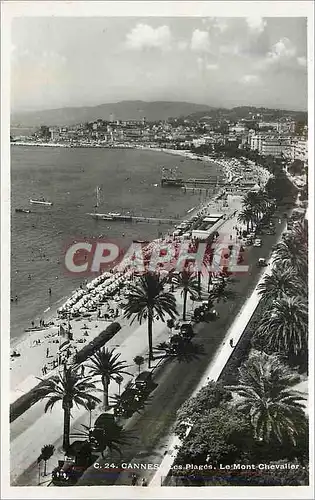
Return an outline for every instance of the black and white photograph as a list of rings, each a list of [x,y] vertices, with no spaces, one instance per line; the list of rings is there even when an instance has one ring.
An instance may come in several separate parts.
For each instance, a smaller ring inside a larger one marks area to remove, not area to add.
[[[313,2],[179,2],[46,2],[2,2],[1,171],[1,208],[2,452],[3,498],[251,498],[312,498],[313,482],[313,263],[314,157]]]

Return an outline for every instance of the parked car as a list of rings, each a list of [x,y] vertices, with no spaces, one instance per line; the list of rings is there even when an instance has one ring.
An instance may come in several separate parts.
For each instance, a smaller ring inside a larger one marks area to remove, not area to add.
[[[72,443],[67,457],[63,460],[58,460],[58,466],[53,469],[52,474],[52,484],[55,486],[71,486],[75,485],[86,469],[97,459],[97,455],[92,454],[93,448],[90,442],[86,440],[82,441],[77,440]]]
[[[180,335],[188,339],[192,339],[195,335],[192,324],[190,322],[186,322],[181,324],[179,329]]]
[[[254,242],[253,246],[256,247],[261,247],[262,245],[262,240],[260,239],[256,239]]]
[[[140,373],[135,380],[135,387],[143,390],[151,386],[152,384],[152,372],[146,371],[144,371]]]

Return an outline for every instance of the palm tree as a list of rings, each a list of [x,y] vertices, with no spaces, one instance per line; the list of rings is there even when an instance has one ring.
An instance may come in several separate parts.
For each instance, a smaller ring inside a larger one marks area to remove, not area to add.
[[[226,387],[240,397],[234,403],[237,409],[249,415],[256,439],[267,443],[273,440],[283,443],[287,437],[295,446],[300,432],[305,427],[307,422],[302,401],[306,399],[303,394],[293,389],[300,379],[299,375],[291,371],[287,365],[283,364],[277,354],[269,355],[263,352],[253,351],[249,358],[239,369],[240,376],[238,385]]]
[[[41,450],[41,454],[38,460],[44,460],[44,474],[42,475],[46,476],[47,474],[47,461],[53,456],[55,449],[56,448],[52,445],[44,445]]]
[[[248,207],[253,207],[257,205],[258,201],[260,201],[260,199],[258,193],[254,191],[249,191],[244,197],[242,202],[243,206]]]
[[[305,281],[307,278],[307,269],[308,265],[307,252],[306,248],[292,235],[289,234],[282,238],[282,239],[274,248],[274,261],[276,265],[280,265],[282,269],[290,268],[294,268],[299,276]]]
[[[89,401],[87,404],[87,408],[89,412],[89,427],[91,427],[92,416],[92,412],[96,407],[96,403],[93,401]]]
[[[115,379],[118,375],[126,374],[130,375],[130,373],[126,371],[127,366],[125,361],[119,361],[120,353],[114,354],[115,349],[110,350],[106,348],[102,348],[102,349],[95,353],[91,360],[91,364],[87,366],[91,369],[92,376],[100,376],[103,387],[104,406],[104,410],[108,409],[109,403],[109,399],[108,392],[110,381]]]
[[[82,424],[84,430],[74,433],[71,437],[87,438],[93,447],[99,452],[101,452],[103,459],[106,450],[111,452],[116,451],[121,455],[121,447],[130,443],[130,440],[134,438],[129,431],[124,430],[116,421],[113,415],[105,413],[102,413],[97,419],[92,429],[89,429],[86,425]]]
[[[248,233],[253,224],[253,220],[254,218],[252,209],[249,207],[245,207],[238,215],[238,216],[237,220],[241,223],[246,224],[246,230]]]
[[[195,272],[187,268],[186,268],[174,278],[176,288],[182,288],[183,302],[183,320],[186,321],[186,313],[187,301],[188,293],[195,298],[196,298],[200,291],[199,281],[196,277]]]
[[[135,358],[133,360],[136,365],[137,365],[139,370],[139,374],[140,374],[141,366],[144,362],[145,361],[143,356],[135,356]]]
[[[232,300],[235,299],[236,295],[234,291],[230,290],[227,289],[226,285],[227,284],[223,282],[223,283],[216,286],[213,289],[210,293],[208,297],[208,307],[213,307],[214,303],[219,303],[220,301],[227,302],[228,300]]]
[[[291,233],[292,233],[293,238],[299,242],[299,244],[303,246],[303,248],[307,249],[308,245],[308,232],[303,222],[299,222],[294,225],[294,226]]]
[[[128,297],[128,302],[125,308],[125,317],[129,319],[133,316],[132,323],[136,318],[141,325],[143,319],[148,319],[148,333],[149,355],[148,366],[151,367],[151,360],[153,360],[153,323],[155,314],[164,322],[166,314],[174,320],[177,314],[176,305],[176,299],[172,293],[164,291],[164,287],[167,281],[167,277],[161,279],[160,275],[152,273],[147,273],[140,277],[137,283],[129,288],[130,294]]]
[[[308,337],[308,311],[307,304],[302,297],[289,297],[285,296],[273,302],[272,310],[267,310],[258,327],[256,333],[257,337],[262,339],[265,344],[273,350],[287,355],[292,354],[296,356],[302,354],[307,351]]]
[[[63,449],[67,452],[70,445],[69,440],[70,428],[71,410],[74,403],[78,406],[82,406],[88,410],[88,403],[92,401],[96,403],[100,403],[100,399],[93,395],[92,392],[97,390],[91,377],[82,377],[78,373],[78,367],[65,367],[63,373],[53,376],[48,379],[40,379],[42,384],[38,392],[39,398],[42,399],[49,398],[44,410],[46,412],[50,409],[52,409],[56,402],[61,401],[64,412]]]
[[[280,299],[286,296],[304,295],[307,291],[303,285],[299,280],[299,276],[295,272],[294,268],[289,268],[282,270],[280,266],[273,267],[272,274],[265,276],[263,283],[258,285],[259,295],[261,295],[263,300],[267,302],[272,302],[276,300]]]
[[[255,221],[257,223],[258,221],[265,212],[271,201],[263,190],[256,192],[248,192],[243,200],[243,206],[251,211]]]
[[[119,375],[118,374],[115,378],[115,382],[116,382],[118,386],[119,393],[120,395],[121,389],[121,385],[123,381],[123,376]]]

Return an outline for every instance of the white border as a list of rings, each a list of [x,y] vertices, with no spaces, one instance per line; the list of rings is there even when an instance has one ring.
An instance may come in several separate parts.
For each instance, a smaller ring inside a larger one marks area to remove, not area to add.
[[[215,487],[187,488],[179,487],[147,488],[143,489],[135,487],[99,487],[47,488],[43,490],[37,487],[9,487],[9,358],[10,342],[9,338],[10,276],[10,246],[9,242],[10,228],[10,155],[9,134],[10,112],[10,26],[12,18],[24,16],[31,17],[47,16],[88,17],[108,16],[141,17],[245,17],[252,16],[275,17],[308,17],[308,90],[309,134],[309,185],[313,188],[314,182],[314,45],[313,1],[231,1],[183,2],[179,1],[167,2],[128,1],[108,2],[83,1],[75,2],[12,2],[1,3],[1,164],[1,331],[2,335],[1,392],[2,397],[1,416],[2,437],[1,460],[2,465],[1,498],[67,498],[171,498],[264,498],[309,499],[313,498],[313,475],[309,487]],[[309,406],[311,437],[314,437],[314,398],[313,392],[314,369],[313,356],[314,350],[313,325],[314,303],[314,196],[309,196],[310,278],[310,399]],[[310,443],[311,451],[310,472],[314,467],[313,438]]]

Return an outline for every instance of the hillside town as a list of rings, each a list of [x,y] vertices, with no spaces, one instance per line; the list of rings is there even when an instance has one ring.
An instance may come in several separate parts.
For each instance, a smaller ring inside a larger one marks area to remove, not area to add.
[[[207,154],[214,158],[230,152],[233,157],[248,153],[255,159],[255,154],[267,157],[282,159],[286,166],[288,173],[301,178],[295,180],[300,186],[305,185],[308,162],[308,148],[307,137],[308,131],[306,113],[282,112],[271,110],[262,111],[257,108],[256,112],[239,113],[244,117],[237,119],[231,118],[230,114],[218,113],[214,116],[192,116],[184,118],[171,118],[167,120],[158,122],[147,122],[145,116],[140,120],[132,120],[124,121],[117,119],[112,115],[108,121],[101,119],[70,126],[51,127],[47,125],[43,125],[38,128],[29,136],[11,136],[11,144],[30,144],[66,147],[90,147],[123,148],[143,147],[147,148],[192,151],[196,153]]]
[[[2,201],[7,218],[8,244],[4,245],[5,322],[4,376],[5,417],[3,467],[9,498],[56,497],[163,498],[169,496],[191,498],[240,498],[253,493],[254,498],[311,498],[313,450],[309,443],[314,402],[311,382],[313,355],[309,356],[311,301],[312,241],[309,236],[309,163],[312,177],[312,144],[313,116],[308,111],[311,67],[314,57],[309,40],[311,22],[307,2],[292,2],[289,17],[286,6],[274,1],[268,16],[258,2],[237,2],[234,16],[229,2],[222,2],[222,17],[214,17],[212,2],[190,2],[178,12],[165,1],[158,15],[142,7],[160,2],[131,2],[131,16],[119,2],[90,2],[83,17],[83,2],[61,2],[63,15],[51,5],[51,15],[8,17],[11,38],[10,147],[4,146],[6,195]],[[113,4],[119,15],[101,14],[93,17],[93,4]]]

